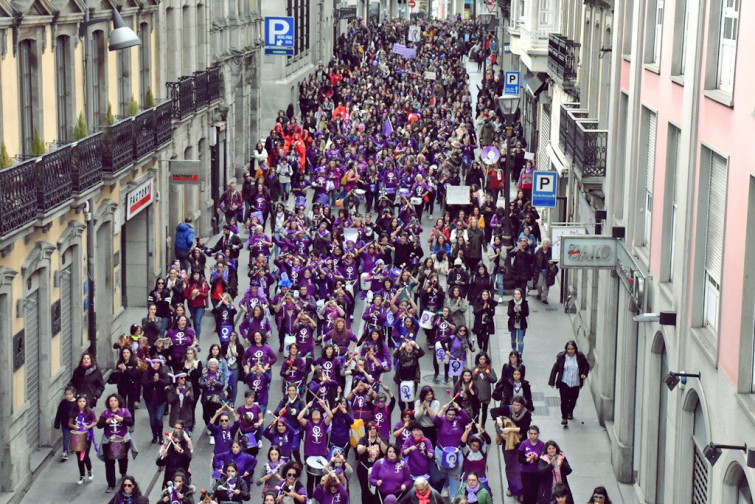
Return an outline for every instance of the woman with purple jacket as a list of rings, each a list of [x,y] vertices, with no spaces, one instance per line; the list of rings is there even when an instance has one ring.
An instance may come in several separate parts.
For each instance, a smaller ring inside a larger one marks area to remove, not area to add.
[[[342,483],[339,477],[335,472],[332,471],[322,477],[321,483],[317,487],[314,492],[313,498],[320,504],[342,504],[348,502],[348,494],[346,489]]]
[[[187,325],[188,320],[186,316],[181,316],[177,321],[176,328],[167,331],[166,338],[170,339],[172,343],[169,357],[171,366],[174,372],[179,369],[185,352],[188,347],[198,347],[198,342],[194,330]]]
[[[389,445],[386,451],[385,457],[376,461],[372,469],[369,479],[370,484],[376,487],[382,501],[389,495],[399,495],[408,489],[412,483],[411,475],[408,466],[400,455],[400,451],[398,447],[394,445]]]

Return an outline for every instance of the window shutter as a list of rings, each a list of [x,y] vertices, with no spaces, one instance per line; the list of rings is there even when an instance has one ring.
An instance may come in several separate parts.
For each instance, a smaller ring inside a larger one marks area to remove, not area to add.
[[[708,207],[706,253],[706,270],[711,278],[720,284],[721,278],[724,238],[724,230],[726,203],[727,169],[727,160],[718,155],[711,152],[710,175],[710,185]]]
[[[680,164],[681,136],[681,132],[677,127],[672,127],[668,147],[672,155],[671,159],[673,164],[673,189],[672,204],[677,207],[684,197],[682,193],[682,182],[681,178],[683,173]]]
[[[551,122],[550,109],[542,108],[540,122],[540,138],[538,152],[538,163],[536,168],[540,170],[549,170],[550,166],[549,157],[547,151],[547,147],[550,142]]]
[[[651,195],[653,194],[655,158],[656,132],[656,127],[657,119],[655,113],[648,111],[647,118],[648,143],[647,148],[646,171],[646,178],[645,180],[647,192]]]

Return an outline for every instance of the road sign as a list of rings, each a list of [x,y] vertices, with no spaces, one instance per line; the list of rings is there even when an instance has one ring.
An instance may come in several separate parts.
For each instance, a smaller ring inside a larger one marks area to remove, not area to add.
[[[552,208],[556,206],[557,182],[557,173],[548,171],[535,171],[533,179],[532,202],[533,206],[538,207],[548,207]]]
[[[409,8],[413,8],[412,9],[416,7],[416,3],[415,0],[409,0],[408,3]]]
[[[265,55],[294,55],[294,48],[287,48],[283,47],[283,48],[269,47],[265,48]]]
[[[288,48],[294,49],[294,33],[295,21],[294,17],[265,17],[265,47]]]
[[[520,72],[508,71],[505,74],[505,83],[504,94],[513,94],[518,95],[520,92]]]

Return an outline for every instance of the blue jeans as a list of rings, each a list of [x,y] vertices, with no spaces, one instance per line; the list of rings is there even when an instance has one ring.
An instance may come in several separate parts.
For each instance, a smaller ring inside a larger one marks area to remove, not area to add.
[[[454,469],[450,469],[442,467],[443,451],[440,446],[435,446],[435,456],[440,472],[446,477],[446,481],[444,484],[444,488],[449,487],[449,494],[452,500],[458,490],[460,483],[463,464],[463,456],[460,449],[457,453],[458,461],[456,466]]]
[[[161,337],[164,336],[170,324],[170,317],[161,317]]]
[[[160,403],[146,402],[146,407],[148,411],[150,426],[153,436],[158,436],[162,435],[163,427],[163,415],[166,407],[166,403]]]
[[[70,446],[71,433],[71,429],[67,426],[62,426],[61,428],[63,440],[62,447],[63,452],[69,452]]]
[[[524,346],[524,338],[526,330],[524,329],[516,329],[513,331],[511,331],[511,344],[512,350],[517,350],[521,356],[523,354]]]
[[[228,383],[228,399],[231,404],[235,405],[238,389],[238,384],[239,372],[238,367],[235,369],[228,369],[229,376]]]
[[[189,307],[190,314],[192,319],[193,327],[197,340],[201,339],[200,338],[201,330],[201,322],[205,312],[205,307],[197,308]]]
[[[498,295],[502,298],[504,294],[504,277],[503,273],[497,273],[496,276],[497,287],[498,291]]]

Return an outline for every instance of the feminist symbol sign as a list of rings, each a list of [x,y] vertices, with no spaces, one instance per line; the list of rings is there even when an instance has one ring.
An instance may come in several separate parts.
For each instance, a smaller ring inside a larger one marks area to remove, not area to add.
[[[463,368],[463,364],[461,360],[451,359],[449,363],[450,368],[449,371],[449,376],[460,376]]]
[[[220,329],[219,338],[221,342],[228,342],[230,339],[230,335],[233,330],[233,326],[229,325],[223,325]]]

